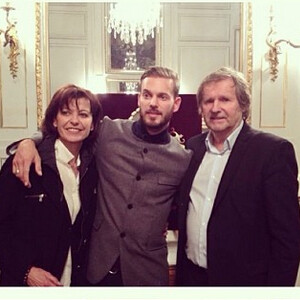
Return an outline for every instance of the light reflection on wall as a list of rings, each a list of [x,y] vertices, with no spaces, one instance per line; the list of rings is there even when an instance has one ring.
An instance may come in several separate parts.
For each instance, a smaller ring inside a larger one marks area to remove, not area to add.
[[[272,6],[274,18],[274,25],[276,29],[276,35],[278,39],[285,39],[293,41],[295,43],[300,43],[300,24],[299,20],[300,2],[298,1],[275,1],[269,5]]]

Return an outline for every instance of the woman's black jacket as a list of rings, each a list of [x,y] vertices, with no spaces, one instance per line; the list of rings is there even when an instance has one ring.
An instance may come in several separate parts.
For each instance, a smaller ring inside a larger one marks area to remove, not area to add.
[[[40,267],[48,271],[60,280],[66,260],[69,247],[71,245],[72,257],[72,280],[71,285],[86,285],[85,276],[85,266],[89,237],[95,211],[97,175],[95,164],[91,150],[82,148],[81,155],[80,178],[80,190],[81,209],[73,225],[72,225],[66,201],[63,194],[63,187],[56,164],[54,148],[55,138],[45,138],[39,145],[38,150],[42,160],[42,177],[36,174],[33,166],[30,171],[31,188],[25,187],[12,173],[12,156],[7,159],[0,172],[0,268],[1,272],[0,284],[6,286],[25,286],[24,277],[30,266]]]

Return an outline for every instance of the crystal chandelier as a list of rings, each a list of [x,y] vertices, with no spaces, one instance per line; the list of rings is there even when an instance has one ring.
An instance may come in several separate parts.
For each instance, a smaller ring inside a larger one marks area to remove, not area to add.
[[[117,38],[117,34],[120,34],[120,39],[126,44],[132,43],[132,45],[136,45],[136,43],[142,44],[146,40],[148,36],[154,37],[155,29],[157,32],[162,25],[160,13],[160,2],[151,0],[145,1],[135,1],[121,1],[114,3],[110,3],[109,15],[107,27],[109,33],[113,32],[114,38]]]

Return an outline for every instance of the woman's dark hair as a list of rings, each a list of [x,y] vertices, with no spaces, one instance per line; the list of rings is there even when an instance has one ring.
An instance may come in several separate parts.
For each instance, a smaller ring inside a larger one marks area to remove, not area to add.
[[[58,137],[58,133],[57,129],[53,124],[54,121],[59,111],[66,107],[69,108],[71,101],[75,100],[78,107],[78,99],[83,98],[87,99],[90,103],[92,117],[92,121],[94,129],[84,141],[84,144],[90,144],[95,140],[100,122],[102,118],[102,108],[100,102],[95,95],[88,90],[84,89],[72,84],[68,84],[63,86],[55,92],[46,110],[44,118],[41,125],[41,130],[44,136],[49,136]]]

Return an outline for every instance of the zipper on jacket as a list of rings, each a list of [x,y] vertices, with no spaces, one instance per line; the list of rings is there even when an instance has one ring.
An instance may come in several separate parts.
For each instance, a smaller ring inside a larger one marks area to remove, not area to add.
[[[39,202],[42,202],[44,197],[47,195],[45,194],[39,194],[37,195],[26,195],[25,198],[37,198]]]

